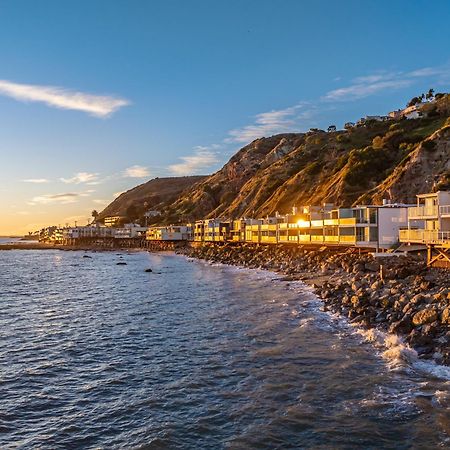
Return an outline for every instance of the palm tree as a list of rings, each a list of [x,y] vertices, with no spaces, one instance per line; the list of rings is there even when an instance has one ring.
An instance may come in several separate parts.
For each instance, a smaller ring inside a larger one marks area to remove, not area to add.
[[[91,214],[91,215],[94,219],[94,222],[96,222],[99,215],[100,214],[96,211],[98,210],[93,210]]]

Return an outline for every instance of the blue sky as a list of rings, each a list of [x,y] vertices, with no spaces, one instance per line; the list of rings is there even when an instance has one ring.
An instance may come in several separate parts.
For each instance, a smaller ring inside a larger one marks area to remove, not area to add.
[[[93,208],[100,210],[119,193],[156,176],[207,174],[221,167],[233,153],[252,139],[287,131],[304,131],[312,127],[340,126],[367,114],[382,114],[404,105],[409,98],[432,87],[438,91],[448,91],[450,76],[450,4],[446,1],[383,1],[217,0],[79,1],[75,2],[0,0],[0,122],[0,166],[3,183],[0,187],[0,234],[23,232],[52,223],[85,223]]]

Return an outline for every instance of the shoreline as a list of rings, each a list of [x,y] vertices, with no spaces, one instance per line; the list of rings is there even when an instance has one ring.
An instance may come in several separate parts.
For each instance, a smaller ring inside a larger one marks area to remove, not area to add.
[[[349,324],[358,326],[366,330],[380,331],[398,336],[415,351],[421,360],[432,360],[438,364],[450,366],[450,288],[448,280],[448,272],[428,268],[423,260],[416,256],[405,256],[377,258],[370,254],[357,254],[345,253],[340,249],[313,250],[309,251],[294,248],[235,246],[217,246],[205,245],[201,247],[186,247],[175,252],[188,257],[252,269],[265,269],[281,275],[280,281],[292,282],[301,281],[311,287],[313,291],[322,302],[323,310],[334,313],[347,320]]]

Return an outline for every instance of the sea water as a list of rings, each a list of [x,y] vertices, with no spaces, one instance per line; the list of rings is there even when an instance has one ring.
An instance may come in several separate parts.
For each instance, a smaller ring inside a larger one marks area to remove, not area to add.
[[[0,448],[32,449],[101,448],[174,449],[310,449],[421,449],[450,447],[450,370],[415,358],[413,352],[395,338],[357,330],[338,317],[321,311],[321,303],[304,284],[284,282],[272,273],[205,263],[168,253],[85,252],[14,250],[0,252]]]

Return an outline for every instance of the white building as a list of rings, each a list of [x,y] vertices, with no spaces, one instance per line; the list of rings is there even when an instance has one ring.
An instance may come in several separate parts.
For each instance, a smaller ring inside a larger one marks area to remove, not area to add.
[[[439,191],[435,193],[421,194],[417,196],[417,206],[408,208],[408,229],[402,231],[400,235],[401,242],[430,244],[439,243],[450,243],[450,191]],[[417,226],[418,221],[421,226]]]
[[[184,225],[180,226],[176,225],[169,225],[171,226],[151,227],[147,229],[146,235],[146,239],[150,241],[183,241],[192,239],[192,226],[188,225]]]

